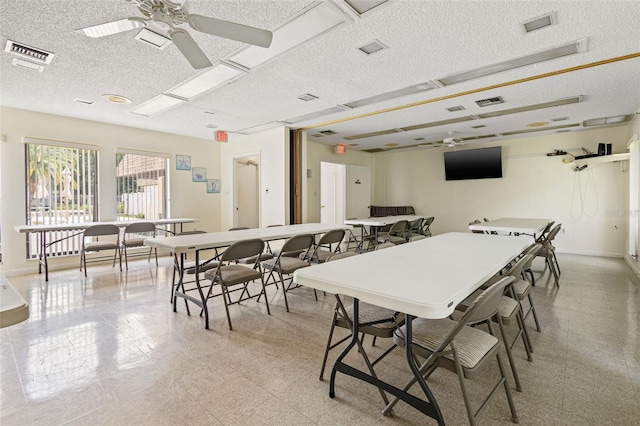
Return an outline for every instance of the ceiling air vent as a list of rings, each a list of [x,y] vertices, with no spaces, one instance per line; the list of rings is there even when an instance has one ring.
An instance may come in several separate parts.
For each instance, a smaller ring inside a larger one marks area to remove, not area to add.
[[[337,134],[337,132],[330,130],[326,130],[324,131],[320,131],[320,133],[326,136],[328,136]]]
[[[310,136],[318,138],[320,137],[324,137],[325,135],[321,133],[315,133],[317,134],[313,134]]]
[[[301,95],[297,98],[303,101],[311,101],[317,99],[318,99],[318,97],[314,95],[310,94],[305,94]]]
[[[387,48],[387,46],[377,40],[375,40],[365,45],[358,48],[361,51],[367,55],[370,55],[374,53],[378,52]]]
[[[500,97],[494,97],[485,99],[475,101],[478,106],[481,107],[489,106],[504,103],[503,99]]]
[[[75,98],[74,101],[79,103],[81,104],[90,105],[94,104],[94,101],[89,100],[81,98]]]
[[[445,108],[450,112],[453,112],[465,110],[465,108],[463,106],[459,105],[460,106],[454,106],[449,108]]]
[[[555,12],[552,12],[536,18],[526,21],[522,24],[523,30],[524,28],[525,33],[528,33],[556,24],[557,20]]]
[[[482,124],[480,125],[472,126],[472,128],[476,129],[486,127],[486,125]]]
[[[49,52],[9,40],[8,39],[5,47],[5,51],[18,56],[40,64],[49,64],[51,61],[54,55],[53,53]]]

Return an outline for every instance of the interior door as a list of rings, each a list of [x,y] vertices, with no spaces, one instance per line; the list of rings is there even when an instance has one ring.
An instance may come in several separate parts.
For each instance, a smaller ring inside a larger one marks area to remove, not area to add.
[[[234,169],[235,195],[234,193],[235,204],[234,227],[241,227],[258,228],[260,211],[259,200],[259,163],[258,156],[248,156],[235,159]]]
[[[335,206],[336,202],[336,164],[321,162],[321,174],[320,191],[321,195],[320,204],[321,202],[320,210],[321,224],[336,224],[336,210]]]
[[[369,216],[369,207],[371,203],[371,187],[370,168],[365,166],[346,165],[346,218],[365,218]]]

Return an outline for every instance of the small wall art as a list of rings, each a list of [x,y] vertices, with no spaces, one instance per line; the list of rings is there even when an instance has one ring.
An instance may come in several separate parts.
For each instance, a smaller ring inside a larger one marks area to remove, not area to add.
[[[221,183],[219,179],[207,179],[207,193],[219,193],[220,191],[220,185]]]
[[[193,167],[192,170],[192,181],[195,182],[206,182],[206,168],[198,167]]]
[[[183,155],[177,154],[176,157],[176,170],[191,170],[191,156],[189,155]]]

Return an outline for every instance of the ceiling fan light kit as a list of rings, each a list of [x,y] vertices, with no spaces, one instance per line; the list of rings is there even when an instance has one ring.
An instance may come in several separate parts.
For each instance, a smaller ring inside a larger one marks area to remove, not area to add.
[[[138,7],[145,18],[133,17],[79,29],[74,32],[97,38],[106,36],[142,27],[148,32],[140,32],[136,38],[147,43],[159,48],[165,47],[168,43],[162,41],[163,35],[158,33],[166,33],[194,69],[204,69],[212,66],[210,60],[187,31],[176,26],[187,24],[193,29],[200,32],[266,48],[271,45],[273,34],[269,31],[236,23],[196,14],[189,14],[189,5],[187,0],[124,0]],[[149,24],[157,31],[148,29]]]

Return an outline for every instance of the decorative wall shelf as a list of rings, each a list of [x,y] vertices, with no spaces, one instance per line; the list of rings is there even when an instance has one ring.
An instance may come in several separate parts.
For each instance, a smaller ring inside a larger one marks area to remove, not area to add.
[[[630,153],[621,153],[619,154],[615,154],[599,156],[582,159],[575,160],[571,162],[565,163],[573,166],[580,167],[584,165],[592,165],[597,164],[624,161],[630,159]]]

